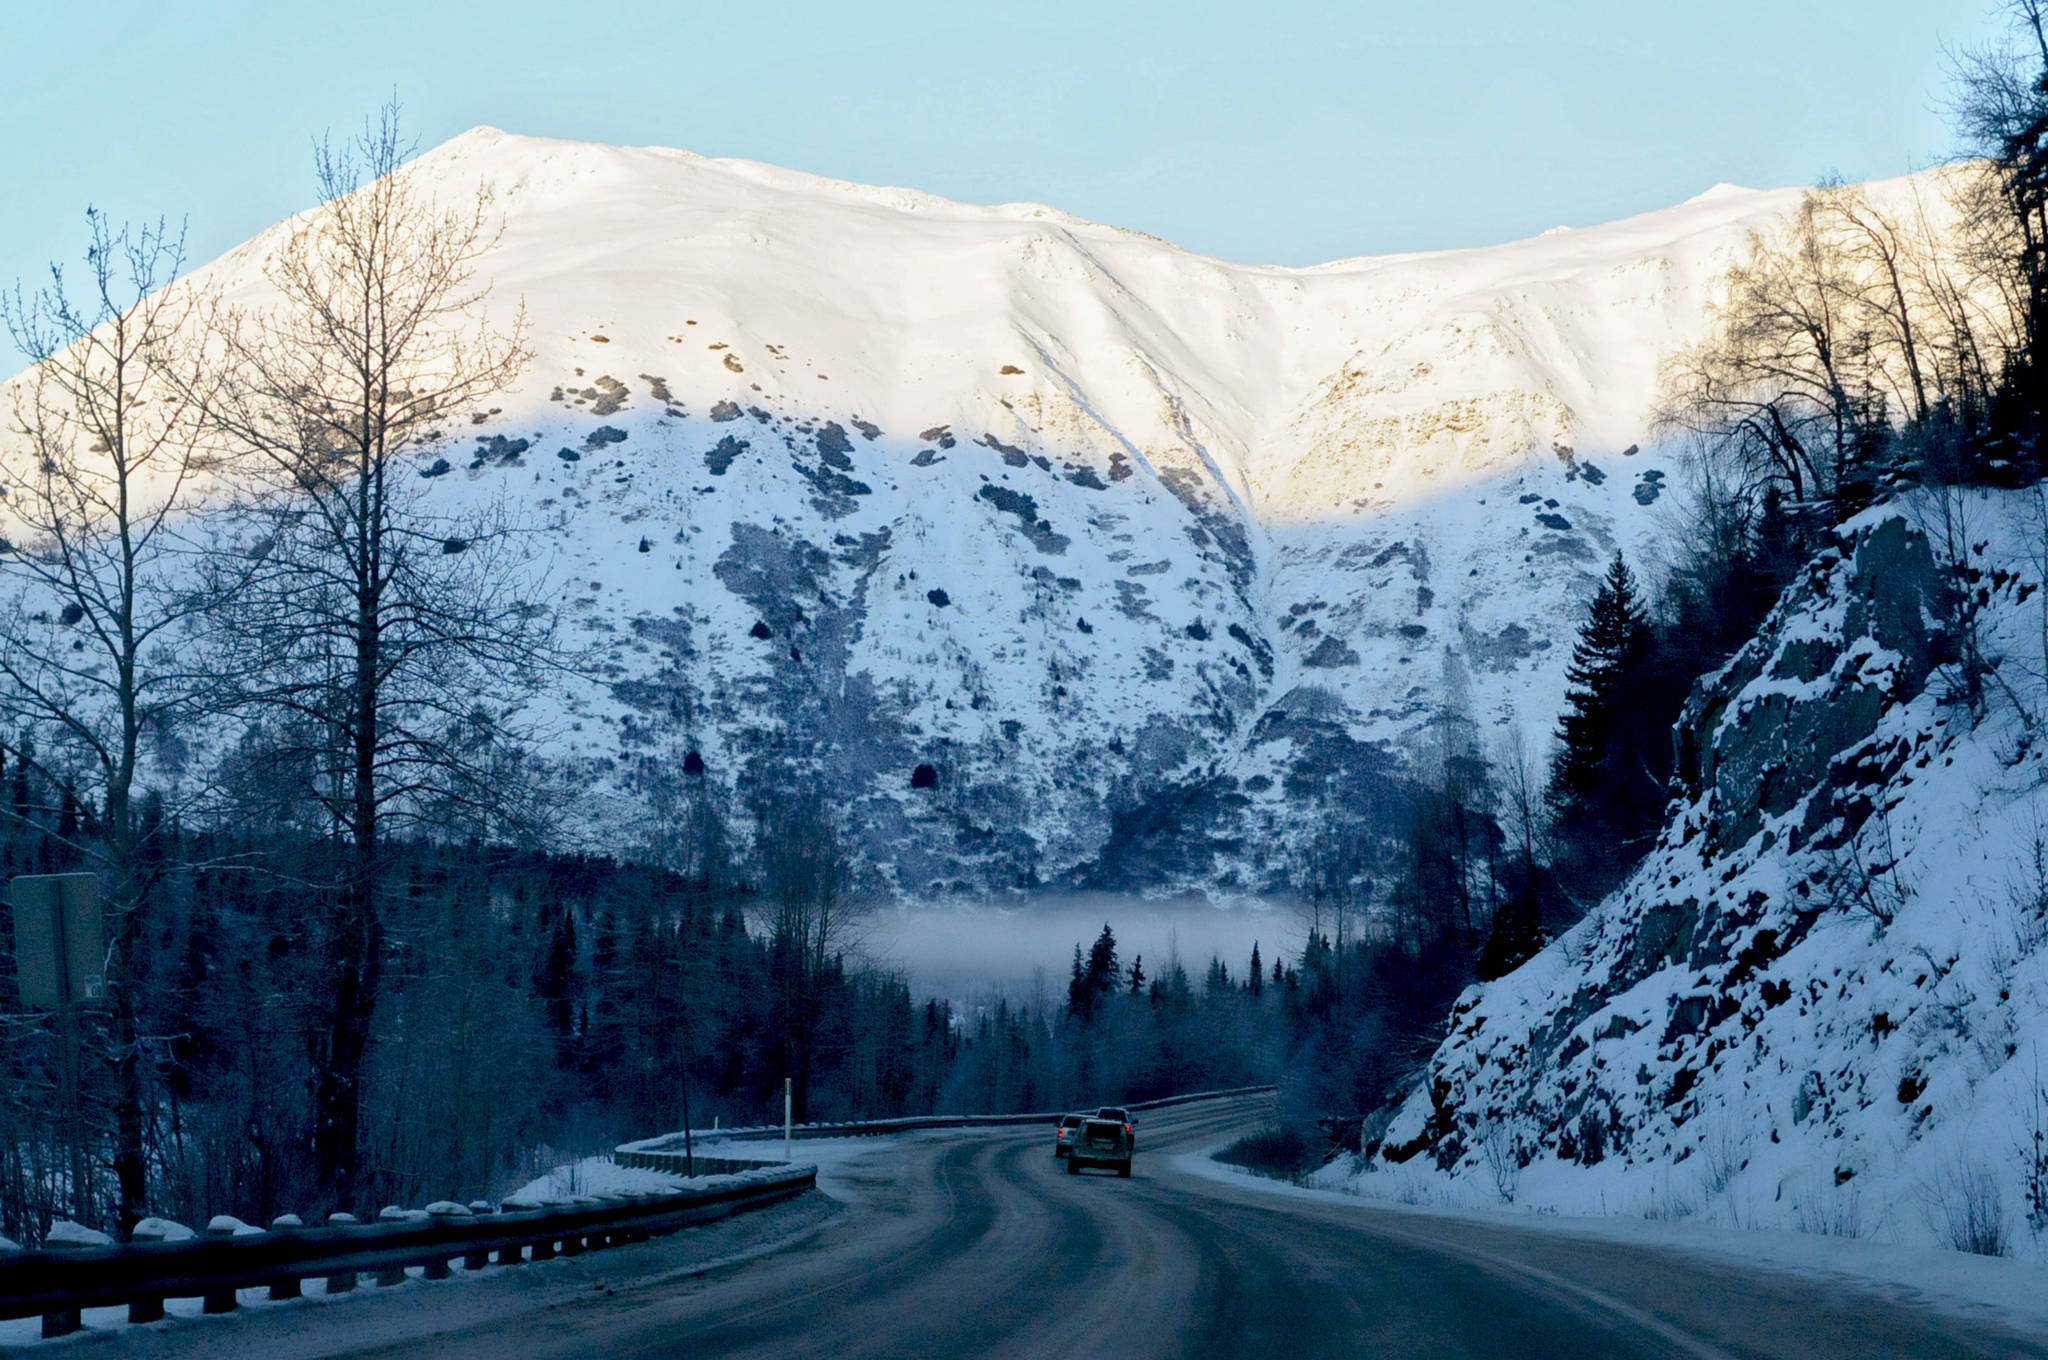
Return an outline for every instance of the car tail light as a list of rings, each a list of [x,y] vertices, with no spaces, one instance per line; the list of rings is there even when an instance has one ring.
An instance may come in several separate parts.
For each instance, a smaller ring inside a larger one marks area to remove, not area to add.
[[[1128,1136],[1133,1130],[1133,1124],[1125,1123],[1124,1130]]]

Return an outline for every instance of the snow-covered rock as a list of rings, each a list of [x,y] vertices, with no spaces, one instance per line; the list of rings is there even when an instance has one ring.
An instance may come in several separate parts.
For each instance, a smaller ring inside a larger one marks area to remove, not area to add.
[[[1683,792],[1654,850],[1609,901],[1523,968],[1460,998],[1448,1037],[1366,1161],[1333,1173],[1372,1191],[1417,1197],[1515,1202],[1549,1210],[1709,1217],[1728,1223],[1953,1244],[1998,1229],[2009,1247],[2031,1247],[2048,1223],[2048,1091],[2040,1059],[2048,1037],[2048,673],[2043,652],[2044,503],[2035,492],[1924,493],[1861,515],[1789,591],[1753,642],[1695,690],[1678,737]],[[1975,609],[1977,643],[1992,666],[1981,718],[1963,700],[1957,629],[1940,621],[1944,585],[1959,579]]]
[[[1354,259],[1307,269],[1237,266],[1030,203],[983,207],[677,151],[554,142],[478,128],[426,154],[410,171],[449,198],[487,186],[505,229],[485,266],[500,317],[524,302],[535,359],[516,389],[466,413],[416,468],[431,507],[452,512],[502,498],[551,545],[552,589],[590,663],[553,701],[554,752],[594,778],[580,825],[607,848],[689,824],[698,803],[730,810],[729,843],[745,846],[751,806],[796,784],[825,789],[842,810],[868,886],[913,897],[1047,884],[1257,891],[1308,827],[1385,807],[1406,746],[1451,701],[1486,728],[1553,725],[1572,631],[1609,553],[1645,555],[1680,470],[1647,421],[1661,360],[1700,334],[1721,277],[1748,237],[1796,203],[1797,191],[1718,191],[1668,211],[1492,248]],[[262,262],[283,238],[278,227],[200,271],[241,304],[265,306]]]

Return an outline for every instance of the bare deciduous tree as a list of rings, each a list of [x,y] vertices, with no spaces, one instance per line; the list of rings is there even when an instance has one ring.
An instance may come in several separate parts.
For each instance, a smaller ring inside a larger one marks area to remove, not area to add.
[[[455,806],[489,808],[500,796],[479,753],[495,753],[548,645],[550,614],[532,602],[537,583],[525,539],[501,511],[449,512],[433,507],[411,458],[443,438],[445,424],[509,385],[528,362],[523,312],[501,328],[489,316],[478,266],[497,239],[489,196],[482,189],[447,207],[410,167],[395,104],[346,145],[322,144],[315,161],[322,204],[297,220],[265,266],[275,305],[223,314],[220,420],[250,489],[238,507],[243,551],[218,581],[232,611],[218,635],[233,696],[270,725],[273,748],[304,782],[278,792],[317,806],[341,850],[324,927],[326,989],[309,1036],[315,1075],[313,1153],[323,1183],[337,1204],[352,1201],[360,1143],[361,1076],[386,939],[378,897],[379,844],[395,825]]]
[[[1771,484],[1794,505],[1836,502],[1852,511],[1899,472],[1949,481],[1966,476],[1955,432],[1980,423],[2015,345],[2018,300],[2011,283],[2005,220],[1985,207],[1987,178],[1978,167],[1948,169],[1900,206],[1881,206],[1860,186],[1826,185],[1811,191],[1777,229],[1752,234],[1747,253],[1732,269],[1706,339],[1675,357],[1666,368],[1657,416],[1661,426],[1700,435],[1704,451],[1731,464],[1739,490],[1753,501]],[[1895,456],[1884,451],[1902,429],[1915,433],[1910,446]]]
[[[1840,262],[1820,231],[1818,201],[1810,194],[1780,232],[1752,234],[1747,255],[1728,274],[1726,299],[1715,311],[1712,331],[1702,343],[1677,355],[1667,368],[1660,420],[1665,425],[1715,434],[1758,477],[1782,480],[1795,502],[1833,491],[1834,453],[1847,446],[1846,426],[1851,417],[1848,368],[1856,359],[1839,316]]]
[[[43,288],[0,299],[9,332],[34,365],[14,390],[9,441],[0,450],[7,546],[0,559],[8,596],[0,605],[0,708],[35,736],[46,773],[94,815],[76,845],[100,870],[110,928],[106,978],[115,1084],[115,1165],[123,1232],[145,1213],[144,1086],[138,1054],[135,949],[152,886],[144,867],[150,830],[138,813],[148,744],[174,753],[180,728],[194,713],[200,686],[181,650],[196,611],[190,513],[209,469],[208,386],[191,371],[206,318],[203,292],[179,279],[183,240],[162,223],[129,230],[89,211],[85,285],[77,297],[60,267]]]
[[[824,992],[839,971],[841,955],[856,942],[855,933],[866,906],[852,894],[845,849],[827,808],[814,797],[794,796],[759,810],[760,850],[768,896],[771,975],[796,1119],[806,1118]]]

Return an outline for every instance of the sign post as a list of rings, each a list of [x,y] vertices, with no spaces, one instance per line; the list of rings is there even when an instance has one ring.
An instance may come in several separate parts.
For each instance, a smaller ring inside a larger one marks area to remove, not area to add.
[[[59,1081],[68,1128],[73,1218],[86,1222],[89,1198],[85,1175],[84,1139],[80,1091],[80,1058],[76,1011],[80,1004],[99,1000],[104,990],[104,937],[97,878],[89,872],[53,875],[16,876],[9,884],[20,994],[25,1006],[56,1011],[60,1030]]]

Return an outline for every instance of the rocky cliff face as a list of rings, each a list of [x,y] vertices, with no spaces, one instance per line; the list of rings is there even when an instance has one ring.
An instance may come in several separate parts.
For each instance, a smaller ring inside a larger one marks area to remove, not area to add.
[[[1748,647],[1695,690],[1677,737],[1685,783],[1658,844],[1618,893],[1524,968],[1459,1000],[1448,1037],[1357,1173],[1362,1185],[1586,1211],[1706,1216],[1725,1222],[1945,1241],[1968,1196],[1995,1198],[2009,1235],[2024,1237],[2030,1190],[2048,1191],[2048,1163],[2032,1161],[2039,1042],[2048,1037],[2048,776],[2036,734],[2048,704],[2042,659],[2039,503],[2028,493],[1929,496],[1871,512],[1842,529],[1838,547],[1810,565]],[[1981,712],[1959,701],[1953,583],[1994,678]]]

